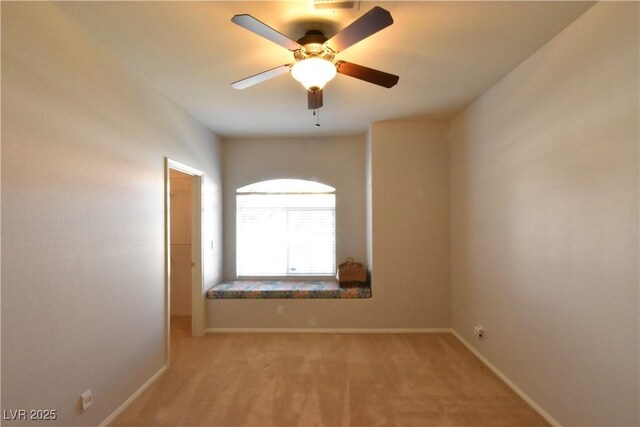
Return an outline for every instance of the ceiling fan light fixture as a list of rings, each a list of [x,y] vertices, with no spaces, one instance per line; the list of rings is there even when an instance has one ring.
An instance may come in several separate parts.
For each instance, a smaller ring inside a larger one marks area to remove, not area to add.
[[[326,83],[333,79],[337,75],[336,67],[331,61],[316,57],[305,59],[294,64],[291,70],[292,77],[300,82],[307,90],[315,91],[320,90],[324,87]]]

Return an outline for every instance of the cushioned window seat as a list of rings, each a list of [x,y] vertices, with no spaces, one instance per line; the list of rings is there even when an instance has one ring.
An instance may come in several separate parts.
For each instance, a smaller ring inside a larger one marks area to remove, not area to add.
[[[340,287],[337,281],[328,280],[316,281],[307,280],[303,281],[295,281],[269,280],[253,281],[240,280],[224,282],[216,285],[207,292],[207,299],[327,299],[346,299],[371,298],[371,288],[367,285],[352,287]]]

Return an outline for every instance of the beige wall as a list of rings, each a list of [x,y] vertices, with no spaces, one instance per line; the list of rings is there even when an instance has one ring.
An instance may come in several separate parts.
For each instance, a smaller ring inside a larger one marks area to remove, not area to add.
[[[235,214],[236,210],[236,189],[252,183],[271,179],[290,178],[318,181],[336,188],[336,255],[338,260],[352,257],[363,262],[366,260],[365,209],[365,140],[363,136],[345,137],[297,138],[247,138],[225,139],[223,145],[224,218],[225,226],[225,279],[232,280],[236,278]]]
[[[448,183],[448,147],[445,122],[431,121],[389,121],[373,123],[371,127],[371,193],[372,237],[373,291],[394,294],[401,305],[396,307],[408,324],[419,324],[425,327],[450,327]]]
[[[191,278],[192,270],[191,263],[192,259],[191,230],[191,206],[192,202],[191,187],[192,176],[174,170],[170,170],[170,238],[171,286],[170,311],[171,315],[179,315],[186,316],[191,315]]]
[[[337,223],[347,218],[350,222],[341,231],[358,229],[353,252],[338,251],[338,258],[355,252],[357,259],[368,260],[365,237],[367,214],[365,190],[370,179],[372,186],[371,194],[373,219],[372,250],[373,269],[372,284],[373,298],[360,300],[210,300],[208,306],[208,324],[210,328],[438,328],[449,326],[448,259],[447,181],[448,177],[448,160],[445,125],[438,122],[389,122],[374,124],[367,138],[324,138],[320,140],[229,140],[224,143],[225,212],[227,227],[225,254],[233,254],[233,228],[229,226],[229,219],[234,217],[235,188],[257,180],[282,177],[281,171],[289,171],[296,177],[313,177],[337,188],[337,206],[348,206],[340,198],[340,189],[347,184],[355,185],[346,192],[351,202],[346,213],[338,211]],[[284,315],[276,316],[276,305],[283,305]],[[234,265],[227,260],[227,271],[232,270]],[[396,185],[407,189],[398,191]],[[372,164],[364,165],[367,158]]]
[[[220,148],[216,137],[130,70],[78,28],[51,2],[28,3],[2,2],[2,266],[2,409],[57,409],[59,425],[98,425],[165,364],[164,325],[164,155],[205,171],[204,195],[205,287],[213,285],[221,276],[221,235]],[[79,395],[87,389],[94,391],[94,405],[85,414],[78,413]]]
[[[639,114],[638,3],[598,3],[452,121],[451,173],[452,309],[453,328],[562,425],[639,425],[639,374],[638,175]],[[477,323],[486,327],[486,338],[475,340],[472,331]]]

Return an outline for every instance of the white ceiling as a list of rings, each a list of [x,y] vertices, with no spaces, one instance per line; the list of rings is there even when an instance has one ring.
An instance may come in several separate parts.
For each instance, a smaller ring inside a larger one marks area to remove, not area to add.
[[[82,25],[102,43],[175,102],[220,136],[329,135],[363,133],[372,121],[421,117],[448,118],[469,104],[594,4],[590,2],[421,2],[415,1],[361,2],[357,10],[312,10],[309,0],[275,2],[54,2],[57,6]],[[309,29],[321,29],[329,37],[376,5],[391,11],[394,24],[339,54],[337,58],[400,75],[399,84],[391,89],[382,88],[340,74],[325,87],[320,129],[316,128],[313,116],[307,108],[305,89],[288,74],[244,90],[231,89],[230,83],[253,74],[293,61],[289,51],[231,23],[233,14],[248,13],[295,40]]]

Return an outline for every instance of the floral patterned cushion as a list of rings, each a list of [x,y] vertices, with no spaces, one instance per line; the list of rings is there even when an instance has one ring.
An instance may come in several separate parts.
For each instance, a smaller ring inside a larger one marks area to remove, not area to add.
[[[331,299],[358,298],[371,298],[371,289],[368,285],[344,287],[340,287],[337,281],[272,281],[268,280],[262,281],[243,281],[224,282],[214,286],[207,292],[207,298],[212,299],[298,299],[321,298]]]

